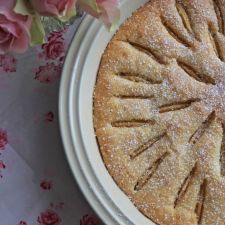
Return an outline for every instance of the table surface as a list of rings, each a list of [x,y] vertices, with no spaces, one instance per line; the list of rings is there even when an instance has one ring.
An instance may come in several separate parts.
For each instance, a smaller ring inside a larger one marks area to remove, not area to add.
[[[58,95],[61,71],[63,62],[68,45],[81,19],[77,19],[74,24],[60,31],[51,32],[48,36],[47,44],[29,49],[25,54],[19,55],[12,54],[0,55],[0,170],[0,225],[98,225],[102,224],[90,207],[82,195],[70,171],[64,152],[60,136],[58,118]]]

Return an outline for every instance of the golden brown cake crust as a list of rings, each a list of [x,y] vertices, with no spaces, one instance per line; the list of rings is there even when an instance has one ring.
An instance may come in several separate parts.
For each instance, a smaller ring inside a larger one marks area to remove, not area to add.
[[[109,44],[103,55],[97,79],[94,97],[94,125],[102,156],[108,170],[119,187],[126,193],[141,212],[160,225],[225,225],[225,78],[225,0],[152,0],[133,14],[121,27]]]

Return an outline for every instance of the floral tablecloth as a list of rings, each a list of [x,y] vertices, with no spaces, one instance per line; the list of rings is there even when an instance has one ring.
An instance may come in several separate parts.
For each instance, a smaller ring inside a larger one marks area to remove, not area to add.
[[[102,224],[84,199],[76,183],[73,178],[66,160],[60,136],[58,122],[58,94],[61,71],[66,50],[71,39],[81,19],[77,19],[74,24],[56,32],[52,32],[48,35],[46,44],[31,49],[23,55],[0,55],[0,221],[0,225],[98,225]]]

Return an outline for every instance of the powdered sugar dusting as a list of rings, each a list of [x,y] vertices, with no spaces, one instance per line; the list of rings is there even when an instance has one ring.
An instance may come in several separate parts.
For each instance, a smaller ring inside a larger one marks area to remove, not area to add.
[[[206,95],[202,97],[203,100],[209,109],[214,110],[216,110],[217,114],[217,116],[221,118],[224,122],[225,120],[225,80],[222,80],[214,86],[212,86],[206,94]]]
[[[221,172],[224,164],[221,158],[225,151],[223,146],[225,117],[225,71],[222,39],[218,39],[217,35],[225,35],[220,27],[221,21],[220,15],[215,16],[222,6],[216,0],[217,11],[211,3],[202,1],[192,1],[188,4],[184,1],[172,1],[161,0],[150,3],[133,16],[116,35],[109,45],[103,57],[99,72],[95,94],[95,107],[94,112],[95,126],[103,158],[109,171],[118,184],[144,214],[152,218],[160,224],[204,224],[215,224],[207,222],[216,217],[219,224],[225,212],[225,206],[220,204],[225,201],[225,194],[220,191],[225,178]],[[166,137],[154,142],[154,137],[160,134],[164,132]],[[214,190],[218,190],[216,196],[208,197]],[[179,220],[173,216],[175,210],[177,217],[183,218]],[[138,153],[135,157],[131,157],[133,151]],[[154,125],[142,121],[154,121]],[[178,195],[180,204],[175,204]],[[112,126],[116,122],[122,126]],[[214,207],[207,207],[212,203]],[[143,122],[140,126],[139,120]]]

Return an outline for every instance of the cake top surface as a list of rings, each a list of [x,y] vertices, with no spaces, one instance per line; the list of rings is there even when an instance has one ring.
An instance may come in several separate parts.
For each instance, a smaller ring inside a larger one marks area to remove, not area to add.
[[[214,225],[225,224],[225,94],[225,0],[152,0],[133,14],[120,28],[109,44],[103,55],[97,79],[94,97],[94,124],[101,153],[106,166],[116,183],[129,197],[141,212],[158,224],[178,225],[195,224],[205,224]]]

